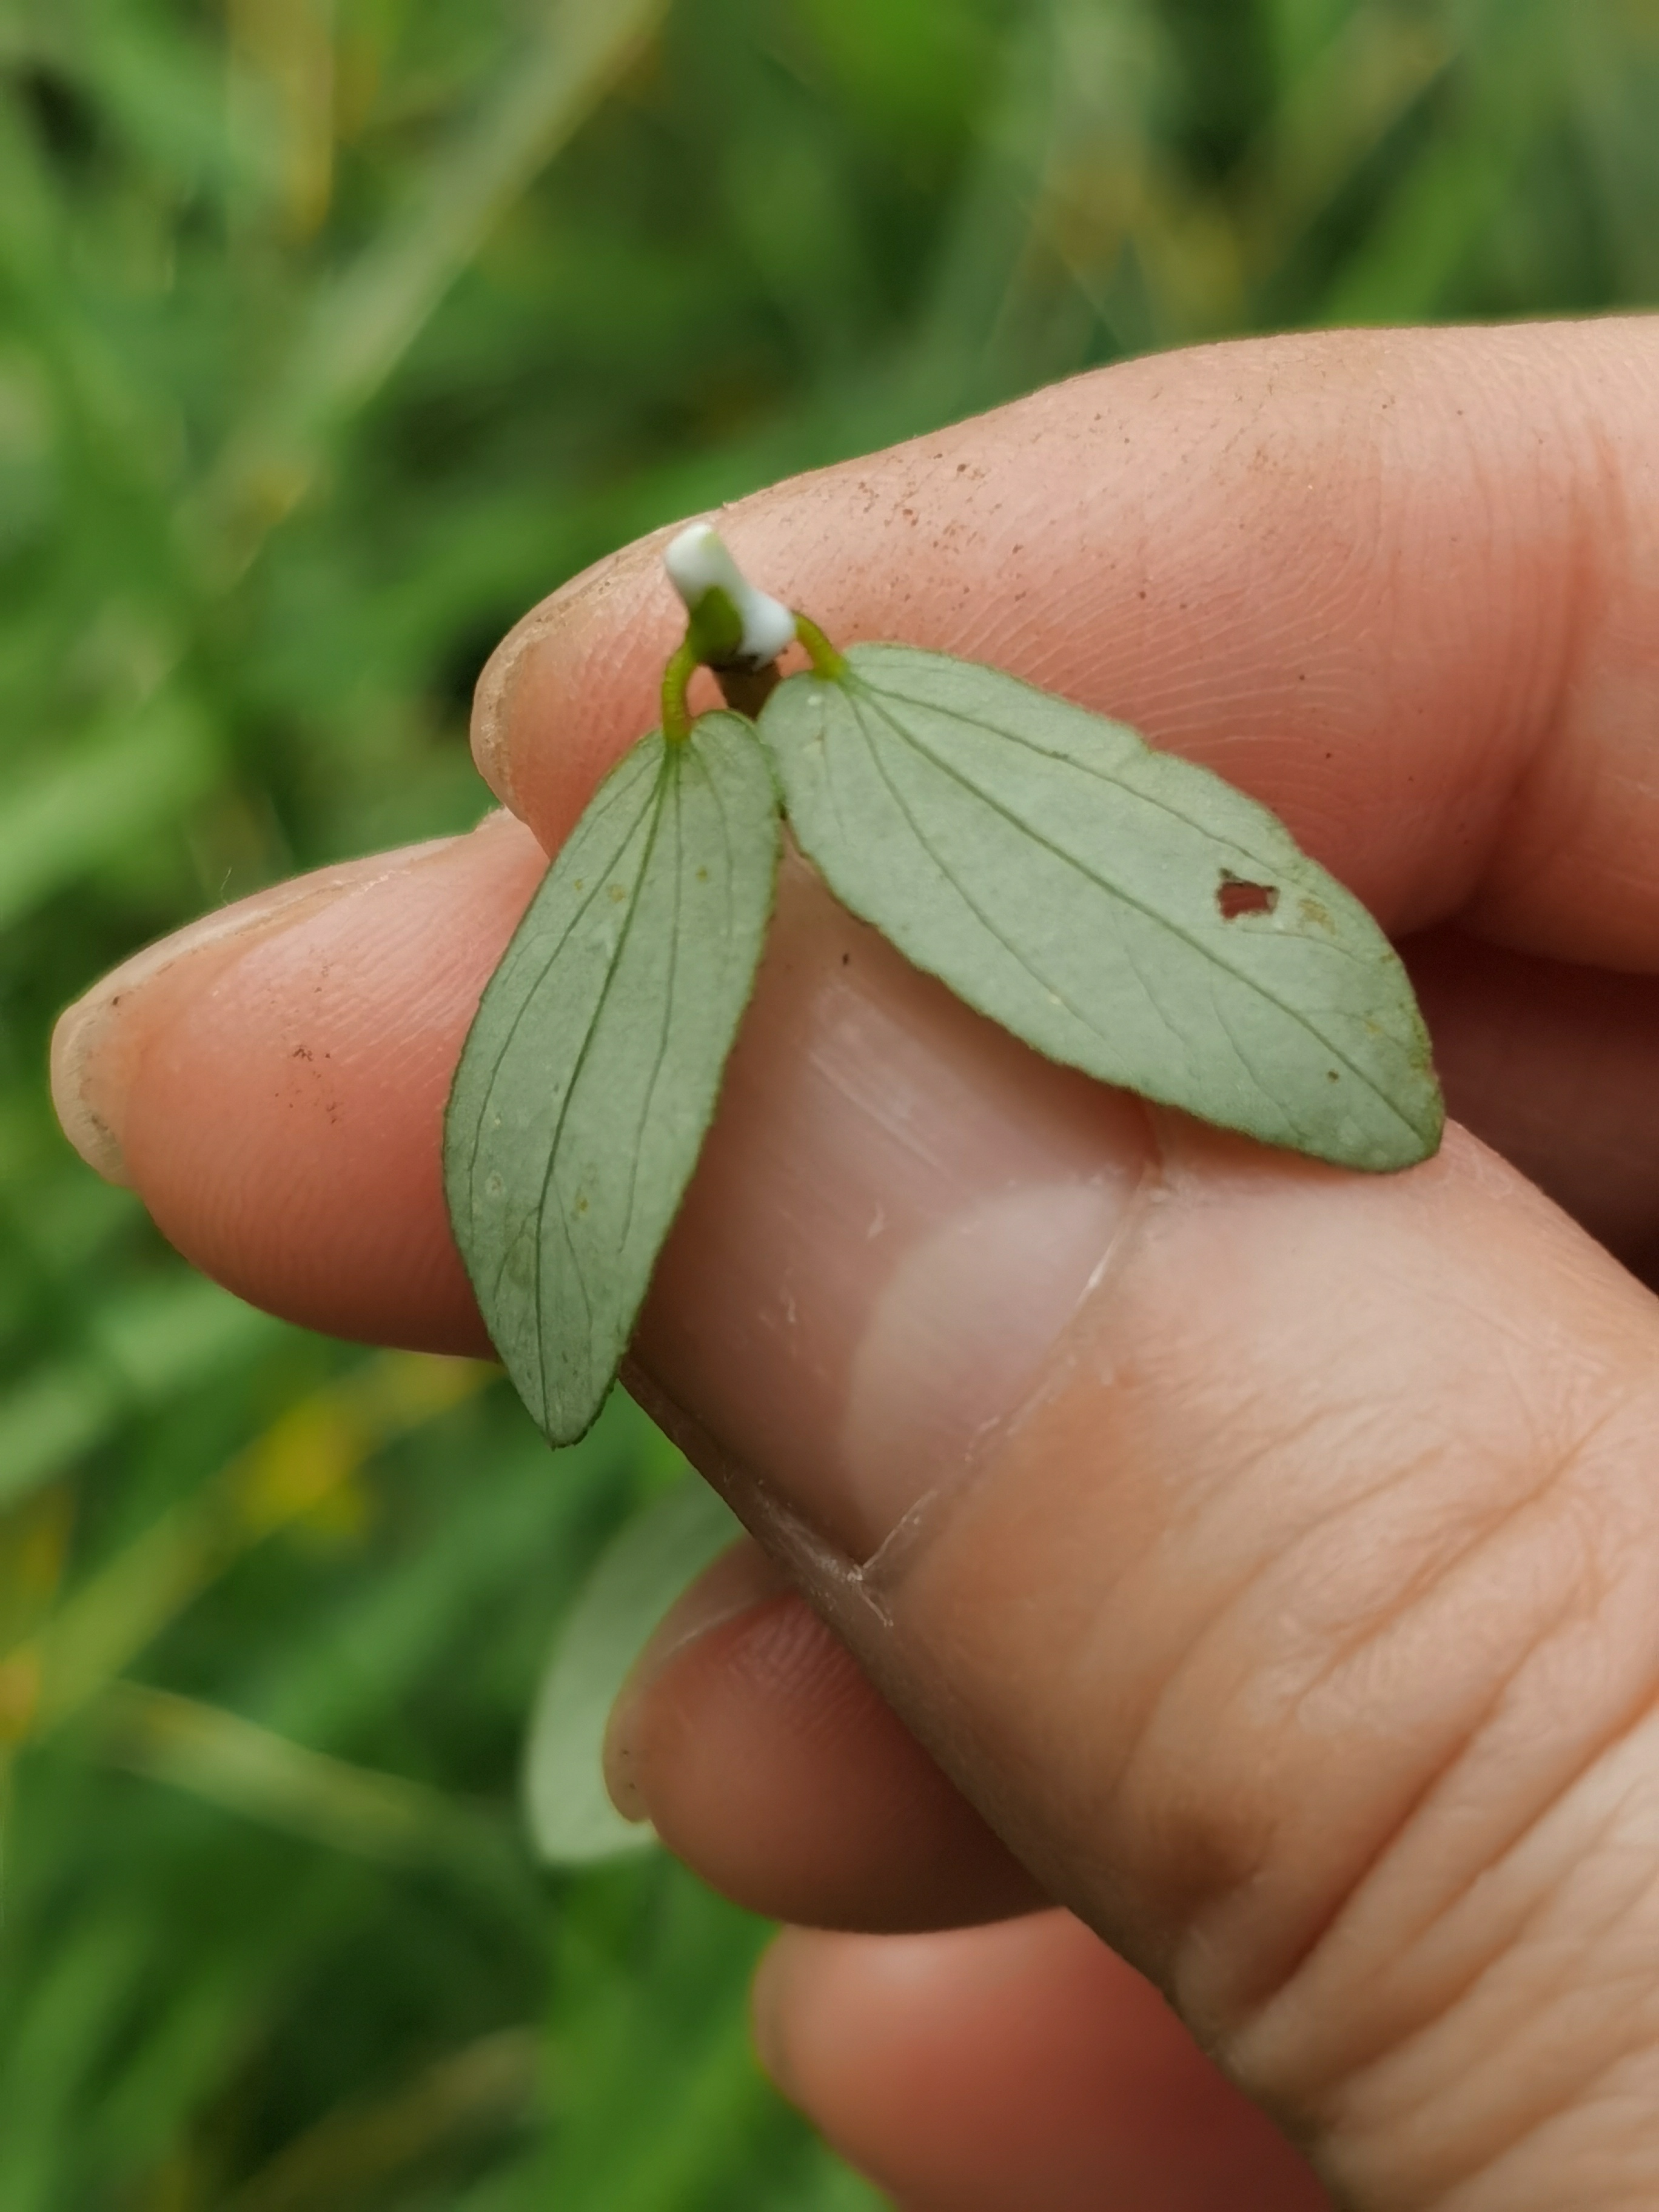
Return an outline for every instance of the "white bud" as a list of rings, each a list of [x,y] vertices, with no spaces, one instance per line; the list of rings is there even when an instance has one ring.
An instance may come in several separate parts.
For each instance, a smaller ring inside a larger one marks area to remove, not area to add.
[[[712,588],[722,591],[736,608],[742,627],[740,656],[757,667],[775,659],[795,638],[795,617],[785,605],[755,588],[742,574],[717,532],[708,523],[697,521],[679,532],[665,550],[664,561],[671,581],[692,615]]]

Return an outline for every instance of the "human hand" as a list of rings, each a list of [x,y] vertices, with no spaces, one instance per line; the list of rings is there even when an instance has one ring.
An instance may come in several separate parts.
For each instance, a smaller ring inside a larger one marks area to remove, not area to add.
[[[763,2044],[783,2086],[915,2212],[1296,2210],[1335,2196],[1364,2212],[1634,2207],[1659,2195],[1658,1498],[1648,1472],[1659,1401],[1659,1310],[1638,1278],[1659,1242],[1659,323],[1483,331],[1331,334],[1138,362],[739,505],[721,523],[744,566],[844,639],[885,635],[989,660],[1118,716],[1252,791],[1407,945],[1459,1129],[1435,1161],[1396,1179],[1344,1176],[1101,1091],[977,1019],[792,872],[714,1129],[635,1341],[637,1387],[764,1538],[720,1562],[659,1643],[612,1729],[615,1786],[718,1885],[783,1917],[888,1935],[787,1935],[762,1976]],[[179,1249],[248,1297],[319,1328],[455,1351],[484,1348],[441,1204],[438,1117],[469,1012],[552,847],[645,717],[675,626],[652,542],[575,580],[512,634],[479,690],[480,764],[514,812],[454,842],[331,871],[227,912],[121,971],[65,1019],[56,1058],[60,1109],[87,1156],[132,1180]],[[1081,1922],[1166,1990],[1212,2063]],[[1310,2166],[1224,2076],[1298,2139]]]

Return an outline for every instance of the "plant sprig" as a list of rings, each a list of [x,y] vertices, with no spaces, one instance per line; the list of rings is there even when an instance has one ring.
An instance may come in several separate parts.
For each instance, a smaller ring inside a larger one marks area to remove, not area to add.
[[[604,781],[544,879],[484,994],[458,1066],[445,1123],[445,1181],[453,1226],[491,1336],[531,1412],[556,1445],[580,1437],[603,1403],[696,1161],[764,945],[784,823],[836,898],[959,996],[1048,1056],[1224,1127],[1349,1168],[1384,1172],[1415,1164],[1438,1147],[1444,1117],[1426,1033],[1403,966],[1367,909],[1304,853],[1271,811],[1201,767],[1150,748],[1133,731],[981,665],[898,644],[832,645],[815,624],[748,583],[711,527],[695,524],[667,549],[668,573],[688,607],[687,635],[664,672],[661,721]],[[714,669],[731,704],[694,718],[687,688],[699,665]],[[775,662],[799,641],[810,666],[780,680]]]

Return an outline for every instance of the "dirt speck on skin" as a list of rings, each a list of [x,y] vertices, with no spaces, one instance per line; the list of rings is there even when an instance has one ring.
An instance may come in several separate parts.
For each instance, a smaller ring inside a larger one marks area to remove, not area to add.
[[[1243,916],[1273,913],[1278,903],[1279,893],[1276,886],[1248,881],[1224,869],[1216,892],[1217,907],[1223,921],[1231,921]]]

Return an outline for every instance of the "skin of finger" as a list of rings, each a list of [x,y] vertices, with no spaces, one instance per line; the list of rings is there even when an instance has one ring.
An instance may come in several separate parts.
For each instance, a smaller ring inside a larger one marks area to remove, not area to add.
[[[1646,1472],[1656,1416],[1652,1301],[1530,1189],[1465,1138],[1405,1182],[1378,1183],[1224,1157],[1225,1139],[1194,1135],[1200,1158],[1171,1164],[1006,1448],[949,1500],[884,1588],[884,1632],[850,1630],[870,1670],[939,1759],[1045,1882],[1158,1980],[1251,2092],[1316,2138],[1322,2169],[1355,2203],[1512,2207],[1628,2200],[1579,2195],[1583,2086],[1615,2081],[1626,2127],[1600,2147],[1621,2189],[1644,2171],[1659,2008],[1619,1993],[1653,1984],[1659,1932],[1645,1899],[1652,1701],[1659,1675],[1659,1512]]]
[[[859,1692],[853,1706],[817,1682],[816,1668],[767,1665],[764,1652],[712,1644],[652,1690],[636,1718],[635,1755],[648,1775],[650,1811],[673,1850],[714,1884],[752,1908],[787,1920],[868,1929],[931,1926],[991,1916],[1007,1909],[1007,1886],[957,1838],[948,1851],[949,1878],[933,1874],[912,1843],[933,1832],[909,1808],[921,1778],[888,1772],[901,1746],[911,1760],[927,1759],[906,1731],[884,1742],[885,1711],[838,1642],[804,1613],[800,1621],[830,1668],[847,1668]],[[1531,1147],[1546,1173],[1563,1165],[1547,1149],[1547,1104],[1579,1126],[1586,1145],[1575,1191],[1592,1222],[1638,1246],[1653,1218],[1640,1208],[1644,1163],[1632,1146],[1618,1146],[1620,1102],[1644,1103],[1659,1080],[1658,1024],[1638,1018],[1652,992],[1646,980],[1554,968],[1464,939],[1421,946],[1413,972],[1427,980],[1430,1012],[1453,1049],[1441,1056],[1451,1093],[1498,1120],[1520,1153]],[[872,1776],[890,1796],[867,1806]]]
[[[1067,1914],[1049,1913],[997,1927],[948,1936],[885,1939],[787,1932],[763,1963],[755,1996],[759,2044],[775,2079],[845,2156],[915,2212],[1315,2212],[1330,2201],[1293,2147],[1211,2065],[1158,1993]]]
[[[1659,319],[1502,330],[1328,333],[1218,346],[1116,366],[881,455],[790,481],[724,511],[720,522],[741,563],[846,641],[887,635],[988,660],[1126,720],[1260,797],[1400,935],[1460,911],[1481,935],[1560,960],[1651,968],[1659,933],[1659,784],[1650,736],[1659,706]],[[652,538],[603,562],[533,611],[501,646],[480,683],[473,740],[484,775],[551,846],[561,841],[599,776],[639,732],[677,623]]]
[[[873,1689],[845,1645],[796,1594],[781,1594],[745,1609],[679,1646],[619,1715],[629,1780],[665,1844],[714,1887],[762,1916],[821,1926],[891,1930],[945,1927],[1029,1911],[1046,1901],[1030,1877],[951,1785]]]
[[[439,1134],[450,1075],[477,1000],[546,862],[533,836],[510,817],[498,817],[444,848],[372,870],[362,883],[296,902],[270,925],[218,940],[143,986],[122,1030],[119,1123],[127,1171],[165,1234],[194,1263],[231,1289],[304,1325],[332,1334],[415,1348],[488,1356],[490,1349],[448,1227],[441,1194]]]
[[[1659,977],[1613,973],[1516,954],[1452,927],[1424,933],[1401,948],[1435,1044],[1437,1068],[1450,1113],[1520,1169],[1650,1285],[1659,1283],[1659,1124],[1652,1108],[1659,1091]]]
[[[1658,1606],[1645,1459],[1656,1368],[1652,1301],[1539,1194],[1463,1135],[1409,1178],[1351,1178],[1170,1118],[1104,1272],[1000,1449],[942,1461],[899,1549],[848,1575],[801,1558],[812,1592],[912,1729],[1028,1867],[1168,1988],[1256,2095],[1317,2137],[1320,2157],[1358,2204],[1547,2205],[1573,2195],[1568,2144],[1540,2116],[1574,2104],[1587,2072],[1650,2063],[1642,2021],[1604,1998],[1626,1954],[1594,1939],[1632,1839],[1607,1816],[1654,1690]],[[896,1128],[937,1161],[963,1100],[1021,1081],[1006,1141],[1061,1159],[1074,1109],[1058,1070],[999,1071],[989,1040],[972,1078],[919,979],[878,986],[905,1014],[888,1027],[845,1004],[833,916],[817,936],[800,913],[781,921],[776,953],[789,996],[750,1034],[647,1310],[637,1355],[691,1419],[690,1449],[746,1510],[777,1483],[813,1525],[849,1535],[844,1440],[864,1340],[895,1276],[866,1240],[859,1161]],[[971,1396],[996,1332],[915,1347],[946,1372],[902,1376],[909,1398]],[[1510,2063],[1466,2112],[1456,2087],[1496,2050]],[[1562,1941],[1574,1947],[1589,1988],[1552,1985]],[[886,1468],[915,1461],[908,1403]],[[1592,2002],[1595,2032],[1565,2036],[1563,2017]],[[912,1085],[902,1057],[926,1049],[933,1072]],[[896,1154],[880,1188],[903,1187]]]
[[[137,1074],[148,1032],[133,1017],[137,1008],[168,1003],[181,977],[173,972],[188,966],[190,993],[202,988],[218,960],[244,950],[255,936],[287,924],[340,895],[363,890],[374,878],[410,867],[454,842],[443,838],[386,855],[371,855],[319,870],[213,910],[125,959],[67,1010],[53,1029],[49,1071],[52,1099],[66,1133],[90,1166],[112,1182],[126,1182],[121,1126],[127,1093]]]

